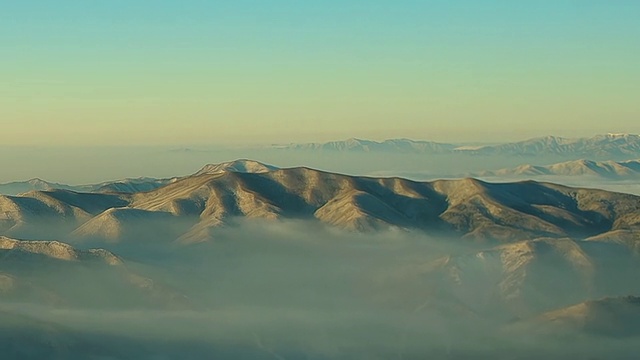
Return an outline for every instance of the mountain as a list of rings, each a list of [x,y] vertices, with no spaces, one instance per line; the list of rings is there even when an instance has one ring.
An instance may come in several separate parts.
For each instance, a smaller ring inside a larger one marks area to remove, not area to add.
[[[474,177],[521,177],[525,176],[529,177],[544,176],[589,176],[610,179],[630,179],[640,177],[640,160],[633,160],[617,162],[610,161],[575,160],[544,166],[539,166],[526,164],[513,168],[508,168],[492,171],[485,171],[469,174]]]
[[[110,194],[80,193],[68,190],[53,190],[49,191],[31,191],[18,196],[0,196],[0,234],[4,235],[35,239],[53,239],[66,235],[71,231],[94,216],[108,209],[128,205],[128,200],[125,196]]]
[[[139,178],[128,178],[120,180],[109,181],[95,184],[76,186],[71,190],[87,192],[110,193],[131,193],[149,191],[163,186],[177,180],[177,178],[165,178],[161,179],[146,177],[141,177]]]
[[[419,141],[407,139],[391,139],[380,142],[353,138],[341,141],[334,141],[323,143],[290,144],[286,145],[274,145],[273,147],[278,149],[289,150],[320,151],[334,151],[343,152],[347,151],[358,152],[388,152],[415,153],[434,154],[449,153],[458,146],[457,145],[428,141]]]
[[[196,176],[206,174],[210,175],[225,172],[259,173],[267,172],[277,170],[277,167],[252,160],[242,159],[238,160],[215,164],[208,164],[195,173]]]
[[[474,155],[494,155],[527,156],[561,155],[575,157],[600,158],[615,157],[613,158],[623,157],[627,158],[640,156],[640,135],[630,134],[607,134],[605,135],[599,135],[589,138],[578,138],[572,139],[553,136],[549,136],[531,139],[523,141],[493,145],[479,146],[473,147],[465,146],[456,148],[453,152]]]
[[[596,300],[591,300],[547,312],[532,319],[515,324],[515,328],[523,328],[530,332],[532,330],[568,334],[578,334],[582,333],[619,338],[635,336],[640,335],[640,297],[634,296],[621,296],[619,297],[607,297]]]
[[[72,238],[81,238],[86,240],[95,239],[110,242],[118,242],[126,240],[134,241],[140,244],[149,241],[166,238],[176,238],[181,235],[180,230],[185,231],[188,229],[183,226],[178,228],[179,221],[168,212],[143,210],[123,207],[124,208],[111,208],[99,214],[80,226],[71,233]]]
[[[607,134],[586,138],[566,138],[554,136],[539,137],[517,142],[511,142],[494,145],[484,145],[476,146],[404,139],[388,139],[380,142],[353,138],[341,141],[334,141],[322,143],[311,143],[280,145],[273,145],[272,148],[286,150],[349,152],[382,152],[432,154],[456,154],[498,156],[547,156],[551,155],[572,158],[640,158],[640,135],[630,134]]]
[[[96,184],[78,185],[72,185],[50,182],[39,179],[33,179],[26,181],[0,184],[0,194],[9,195],[16,195],[31,191],[49,191],[58,189],[75,191],[79,192],[122,193],[131,193],[151,190],[165,185],[175,180],[175,178],[169,179],[159,179],[144,177],[139,178],[130,178],[104,182]]]
[[[18,301],[23,304],[30,303],[57,306],[106,307],[157,307],[161,308],[188,307],[188,302],[177,292],[149,278],[130,270],[119,257],[108,251],[101,249],[80,250],[68,244],[56,241],[22,241],[0,236],[0,301]]]
[[[17,194],[34,190],[44,190],[44,191],[56,189],[61,189],[72,190],[76,188],[72,186],[64,184],[56,183],[49,182],[38,178],[34,178],[26,181],[12,182],[8,183],[0,184],[0,194],[17,195]]]
[[[179,216],[197,217],[199,222],[182,238],[194,240],[207,238],[209,231],[238,217],[273,219],[284,218],[304,218],[315,219],[328,224],[352,230],[370,230],[389,227],[416,228],[432,231],[451,231],[470,238],[508,239],[547,236],[590,236],[619,228],[636,227],[637,221],[628,210],[640,208],[640,197],[597,190],[575,189],[557,185],[528,182],[505,184],[492,184],[473,179],[447,180],[420,183],[398,178],[377,178],[355,177],[302,168],[292,168],[257,174],[241,173],[227,173],[186,178],[154,191],[134,195],[130,207],[153,211],[164,211]]]
[[[0,185],[0,194],[7,195],[16,195],[32,191],[49,191],[59,189],[80,192],[113,193],[132,193],[150,191],[176,181],[180,177],[166,178],[137,177],[139,178],[128,178],[103,182],[95,184],[73,185],[49,182],[41,179],[36,178],[25,181],[5,183]],[[244,172],[255,173],[273,171],[279,168],[252,160],[241,159],[217,164],[207,164],[194,175],[211,174],[229,171],[234,172]]]
[[[542,237],[564,238],[584,238],[618,230],[637,231],[640,227],[640,197],[594,189],[583,189],[530,181],[510,183],[490,183],[473,179],[445,180],[417,182],[399,178],[378,178],[350,176],[303,168],[289,168],[260,173],[225,172],[184,177],[156,190],[131,194],[104,194],[78,193],[66,190],[36,191],[17,196],[0,196],[0,234],[28,238],[65,236],[75,230],[74,235],[90,238],[101,237],[112,242],[128,237],[143,238],[142,230],[163,242],[178,234],[182,242],[197,242],[209,240],[217,227],[233,224],[238,218],[274,220],[279,219],[308,219],[353,231],[366,231],[389,228],[418,229],[433,233],[451,234],[465,238],[509,241]],[[43,220],[49,225],[43,229]]]
[[[13,341],[0,341],[0,352],[29,359],[15,343],[68,359],[67,350],[93,352],[90,339],[110,349],[128,349],[127,341],[141,352],[128,358],[164,357],[181,358],[194,350],[205,357],[215,353],[199,344],[255,348],[268,358],[337,358],[334,344],[367,350],[367,359],[380,352],[383,357],[423,358],[427,347],[437,349],[435,358],[474,357],[455,349],[488,349],[487,358],[492,354],[516,354],[518,339],[525,339],[536,349],[540,338],[525,337],[543,328],[569,328],[571,333],[620,337],[637,335],[635,299],[620,296],[640,293],[640,196],[531,181],[496,183],[467,179],[418,182],[404,179],[352,176],[304,168],[268,169],[243,159],[237,166],[225,166],[182,177],[159,188],[133,193],[86,193],[56,189],[0,197],[0,233],[11,237],[0,237],[0,325],[2,336],[14,334]],[[377,339],[395,339],[385,352],[372,348],[363,331]],[[34,323],[6,309],[20,309],[43,322]],[[354,358],[349,351],[340,350],[341,358]],[[104,358],[120,358],[99,349]],[[347,337],[352,333],[360,334],[356,342]],[[526,347],[521,352],[539,358]],[[273,336],[273,329],[290,329]],[[58,321],[74,331],[56,327]],[[504,327],[512,337],[501,336]],[[125,336],[117,341],[109,337]]]
[[[590,298],[640,292],[640,287],[635,280],[640,274],[640,259],[637,253],[631,251],[633,244],[624,244],[598,239],[582,241],[565,238],[541,238],[504,244],[479,251],[444,257],[413,268],[425,284],[432,283],[440,293],[448,294],[453,301],[459,302],[480,313],[499,313],[507,319],[511,317],[526,317],[555,308],[569,305]]]

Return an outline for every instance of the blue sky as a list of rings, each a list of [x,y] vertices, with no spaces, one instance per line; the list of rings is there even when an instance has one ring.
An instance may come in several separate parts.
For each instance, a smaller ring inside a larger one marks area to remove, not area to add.
[[[372,138],[407,137],[451,141],[483,141],[512,140],[541,135],[589,135],[602,132],[640,132],[637,101],[640,96],[640,2],[634,1],[273,1],[70,1],[10,1],[0,6],[0,115],[9,144],[185,144],[319,141],[356,136]]]

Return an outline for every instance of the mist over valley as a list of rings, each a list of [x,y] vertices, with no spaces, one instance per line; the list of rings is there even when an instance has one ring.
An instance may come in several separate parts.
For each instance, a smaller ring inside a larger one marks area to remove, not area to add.
[[[11,359],[92,359],[195,359],[213,357],[257,359],[468,359],[594,358],[625,359],[640,346],[638,286],[635,280],[640,273],[640,196],[530,181],[495,184],[470,178],[419,182],[398,178],[352,176],[306,168],[282,168],[248,160],[206,165],[192,175],[173,177],[142,191],[92,187],[90,193],[57,187],[0,197],[0,284],[1,350]]]

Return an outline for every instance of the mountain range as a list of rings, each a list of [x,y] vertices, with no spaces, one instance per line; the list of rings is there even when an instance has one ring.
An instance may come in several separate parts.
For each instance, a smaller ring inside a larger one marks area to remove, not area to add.
[[[640,160],[617,161],[596,161],[582,159],[552,164],[544,166],[525,164],[512,168],[506,168],[493,171],[489,170],[468,174],[465,176],[480,177],[526,177],[549,176],[580,176],[619,180],[626,179],[632,179],[640,177]]]
[[[428,141],[419,141],[407,139],[390,139],[379,142],[354,138],[341,141],[334,141],[323,143],[311,143],[280,145],[273,145],[272,148],[284,150],[346,152],[384,152],[430,154],[457,154],[495,156],[546,156],[550,155],[577,158],[640,158],[640,135],[630,134],[605,134],[587,138],[566,138],[555,136],[549,136],[534,138],[528,140],[489,145],[475,145],[444,143]]]
[[[351,176],[298,167],[257,173],[232,171],[206,172],[181,178],[151,191],[132,193],[85,193],[68,190],[30,191],[19,196],[0,196],[0,234],[24,238],[49,239],[71,234],[78,239],[101,239],[117,242],[127,238],[149,238],[190,243],[210,240],[216,228],[232,224],[239,218],[272,220],[283,219],[308,219],[336,227],[358,231],[395,228],[424,230],[428,232],[454,234],[465,238],[509,241],[542,237],[589,237],[622,230],[637,230],[640,226],[640,197],[601,190],[574,188],[548,183],[529,181],[510,183],[490,183],[470,178],[427,182],[417,182],[399,178],[379,178]]]
[[[76,185],[63,184],[36,178],[25,181],[19,181],[0,184],[0,194],[11,195],[16,195],[30,191],[36,190],[41,191],[48,191],[58,189],[69,190],[79,192],[116,193],[132,193],[149,191],[164,186],[177,180],[181,177],[164,178],[138,177],[102,182],[94,184]],[[276,167],[260,163],[255,161],[243,159],[234,161],[217,164],[207,164],[194,175],[213,174],[227,171],[240,172],[264,172],[277,169]]]
[[[623,359],[639,343],[640,295],[640,196],[533,181],[495,183],[469,178],[420,182],[394,177],[351,176],[303,167],[281,168],[246,159],[205,166],[195,173],[143,188],[125,187],[124,191],[47,188],[0,196],[0,354],[21,359],[56,358],[201,358],[219,353],[221,358],[293,358],[342,359],[363,358],[423,358],[433,352],[435,358],[472,358],[485,348],[487,359],[523,353],[522,359],[546,358],[545,351],[555,346],[568,354],[578,343],[585,354]],[[371,347],[371,338],[381,339],[381,349]]]
[[[451,152],[459,146],[452,144],[427,141],[422,141],[407,139],[390,139],[380,142],[362,139],[351,138],[343,141],[334,141],[323,143],[309,143],[281,145],[273,145],[273,148],[288,150],[317,151],[335,151],[374,152],[378,151],[389,152],[414,153],[442,154]]]
[[[99,183],[95,184],[79,185],[71,185],[52,182],[37,178],[32,179],[25,181],[19,181],[0,184],[0,194],[15,195],[26,192],[36,190],[48,191],[57,189],[61,189],[82,192],[92,192],[107,193],[111,192],[130,193],[144,191],[148,191],[165,185],[175,180],[175,178],[171,179],[160,179],[144,177],[138,178],[130,178]]]

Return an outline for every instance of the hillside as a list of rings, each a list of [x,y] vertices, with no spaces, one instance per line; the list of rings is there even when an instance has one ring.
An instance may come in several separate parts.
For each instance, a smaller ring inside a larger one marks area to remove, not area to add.
[[[190,305],[181,294],[151,279],[130,270],[119,257],[108,251],[101,249],[80,250],[65,243],[54,241],[23,241],[0,236],[0,301],[40,304],[63,307],[80,306],[87,308],[151,307],[164,308],[186,308]]]
[[[140,238],[145,228],[167,241],[177,233],[182,242],[199,242],[211,239],[216,228],[232,224],[237,218],[282,219],[307,219],[350,230],[359,231],[392,228],[413,229],[474,239],[509,241],[542,237],[589,237],[617,230],[637,230],[640,223],[640,197],[592,189],[582,189],[532,181],[496,184],[473,179],[441,180],[430,182],[416,182],[398,178],[377,178],[349,176],[304,168],[290,168],[258,173],[228,171],[184,177],[155,190],[131,194],[101,194],[79,193],[63,190],[32,192],[14,197],[7,196],[0,198],[1,234],[30,238],[55,230],[60,234],[68,234],[77,229],[75,235],[94,237],[98,234],[116,242],[139,223],[144,225],[135,230]],[[38,228],[44,219],[51,225],[45,229]]]
[[[586,334],[619,338],[631,337],[640,335],[640,298],[635,296],[622,296],[620,297],[607,297],[596,300],[591,300],[547,312],[534,318],[516,324],[511,327],[522,331],[529,331],[569,334]]]
[[[632,245],[615,243],[602,240],[579,241],[566,238],[540,238],[532,240],[525,240],[474,251],[470,249],[459,255],[452,255],[405,267],[395,281],[399,282],[419,279],[421,286],[431,287],[449,301],[459,303],[481,314],[488,314],[508,320],[514,317],[526,317],[579,302],[584,299],[640,292],[640,287],[635,280],[640,274],[640,259],[637,253],[630,251]]]
[[[190,177],[155,191],[133,195],[130,207],[152,211],[165,211],[180,217],[198,217],[198,223],[182,238],[194,241],[205,240],[211,230],[238,217],[273,219],[299,218],[314,219],[338,227],[362,231],[391,227],[416,228],[431,232],[449,232],[474,239],[496,239],[509,240],[544,236],[563,237],[591,236],[611,230],[636,228],[638,223],[632,212],[640,208],[640,197],[588,189],[576,189],[557,185],[531,182],[492,184],[473,179],[447,180],[420,183],[398,178],[378,178],[356,177],[324,172],[306,168],[293,168],[258,174],[230,173]]]

